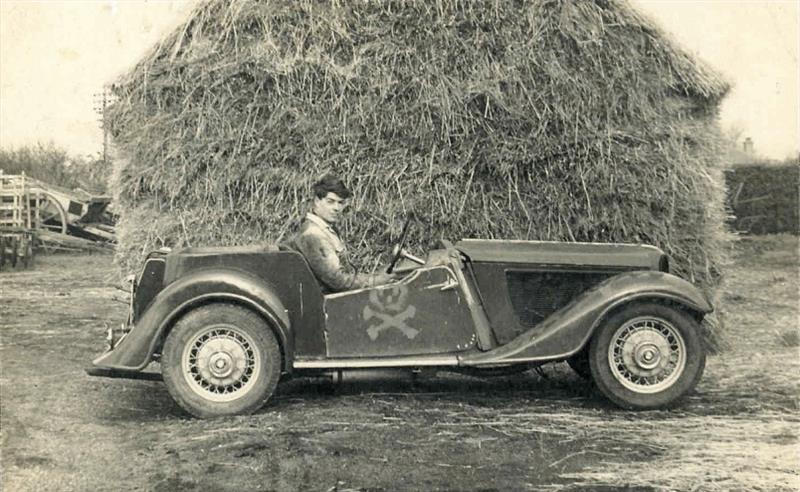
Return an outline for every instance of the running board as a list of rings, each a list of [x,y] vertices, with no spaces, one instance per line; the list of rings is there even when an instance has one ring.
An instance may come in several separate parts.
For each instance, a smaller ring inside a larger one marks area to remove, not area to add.
[[[85,368],[85,371],[88,375],[98,377],[147,380],[152,381],[162,381],[163,379],[161,373],[137,371],[130,371],[93,366]]]
[[[455,355],[436,355],[434,356],[396,357],[390,358],[383,357],[379,358],[346,358],[324,359],[295,359],[293,363],[294,369],[338,369],[361,368],[422,367],[431,366],[447,366],[451,367],[459,365],[459,358]]]

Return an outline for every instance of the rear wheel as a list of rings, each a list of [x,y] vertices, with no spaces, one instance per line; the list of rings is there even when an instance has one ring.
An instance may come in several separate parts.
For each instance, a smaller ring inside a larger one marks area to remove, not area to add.
[[[204,418],[252,413],[263,405],[273,393],[280,376],[281,362],[281,353],[276,337],[266,322],[258,315],[242,307],[228,304],[211,304],[191,311],[179,320],[169,334],[164,344],[161,361],[163,378],[170,394],[181,407],[194,416]]]
[[[600,326],[591,343],[589,351],[589,362],[593,378],[600,391],[613,402],[625,409],[651,409],[669,407],[694,388],[702,374],[705,364],[705,353],[699,334],[699,324],[686,313],[678,309],[655,303],[642,303],[627,306],[609,318]]]

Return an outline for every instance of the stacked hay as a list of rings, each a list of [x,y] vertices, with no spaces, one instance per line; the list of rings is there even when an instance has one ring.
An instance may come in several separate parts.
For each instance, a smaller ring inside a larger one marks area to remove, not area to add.
[[[120,99],[111,112],[112,134],[122,156],[112,182],[121,210],[118,257],[124,269],[134,269],[144,251],[163,245],[228,245],[275,241],[288,234],[307,209],[310,186],[325,171],[341,174],[355,192],[343,233],[365,268],[372,267],[409,211],[421,219],[411,242],[420,251],[439,239],[470,237],[578,241],[651,243],[668,251],[679,274],[712,289],[717,283],[724,250],[724,182],[719,168],[720,138],[716,123],[717,106],[729,87],[713,72],[682,52],[650,21],[621,0],[541,0],[515,1],[400,0],[381,2],[302,1],[211,1],[198,7],[184,25],[168,37],[115,86]]]

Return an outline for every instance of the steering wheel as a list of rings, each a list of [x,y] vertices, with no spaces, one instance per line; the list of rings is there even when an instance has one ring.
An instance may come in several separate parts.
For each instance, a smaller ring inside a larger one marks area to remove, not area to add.
[[[413,217],[413,215],[409,215],[404,224],[400,237],[392,250],[392,258],[386,271],[386,273],[391,274],[399,261],[405,254],[404,247],[407,240],[408,234]]]

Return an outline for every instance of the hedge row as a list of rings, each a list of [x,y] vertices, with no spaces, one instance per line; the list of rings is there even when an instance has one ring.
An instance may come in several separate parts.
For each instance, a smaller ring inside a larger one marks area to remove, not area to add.
[[[800,208],[800,164],[775,166],[757,165],[740,166],[726,172],[726,179],[729,192],[729,204],[733,213],[731,225],[734,230],[755,235],[778,233],[800,234],[800,218],[798,212]]]

